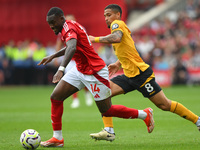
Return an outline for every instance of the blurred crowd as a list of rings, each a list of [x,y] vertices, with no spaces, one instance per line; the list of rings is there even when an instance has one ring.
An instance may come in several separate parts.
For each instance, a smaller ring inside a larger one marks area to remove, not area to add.
[[[4,84],[5,85],[23,85],[52,84],[52,79],[63,57],[54,59],[52,62],[44,66],[43,65],[39,66],[37,65],[44,57],[52,54],[56,52],[56,47],[55,43],[48,43],[47,46],[43,46],[40,42],[36,41],[20,41],[16,43],[15,42],[11,40],[7,45],[2,45],[0,48],[0,85]],[[97,51],[98,51],[100,56],[104,59],[107,65],[111,63],[116,61],[116,57],[114,56],[113,51],[109,45],[103,45],[99,46],[96,47],[98,47]]]
[[[173,11],[166,13],[164,17],[153,20],[138,30],[132,33],[133,40],[134,40],[138,51],[143,59],[154,69],[159,70],[170,70],[172,77],[172,84],[184,84],[191,82],[189,75],[190,70],[198,68],[200,71],[200,5],[196,5],[193,1],[189,1],[184,11],[179,12]],[[42,58],[55,52],[55,43],[48,43],[47,46],[43,46],[39,41],[19,41],[16,43],[12,40],[5,45],[0,45],[0,85],[2,84],[6,85],[11,84],[51,84],[51,80],[59,65],[60,59],[55,60],[46,66],[37,66],[38,63]],[[110,45],[102,45],[95,49],[108,65],[116,61],[116,58]]]
[[[200,5],[190,0],[187,4],[185,11],[175,12],[177,11],[171,11],[165,14],[164,17],[154,20],[147,24],[139,30],[131,34],[134,40],[135,40],[136,46],[144,61],[151,65],[154,69],[161,70],[170,70],[172,77],[172,84],[186,84],[190,82],[200,82],[200,81],[192,81],[189,74],[193,70],[200,70],[200,25],[199,27],[200,21]]]
[[[54,45],[50,43],[45,47],[40,43],[37,41],[31,41],[31,42],[27,40],[25,41],[18,41],[16,44],[15,42],[11,40],[7,45],[2,45],[0,49],[0,84],[28,84],[46,84],[50,83],[49,79],[50,80],[55,72],[56,68],[56,65],[52,63],[46,66],[39,66],[37,65],[39,61],[40,61],[46,56],[55,52],[55,50]]]

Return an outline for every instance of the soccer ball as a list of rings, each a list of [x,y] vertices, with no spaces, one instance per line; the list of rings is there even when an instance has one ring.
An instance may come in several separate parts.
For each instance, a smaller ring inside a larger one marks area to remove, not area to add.
[[[40,135],[39,134],[36,130],[32,129],[28,129],[26,130],[21,134],[20,141],[21,145],[26,149],[35,149],[40,145],[41,139]]]

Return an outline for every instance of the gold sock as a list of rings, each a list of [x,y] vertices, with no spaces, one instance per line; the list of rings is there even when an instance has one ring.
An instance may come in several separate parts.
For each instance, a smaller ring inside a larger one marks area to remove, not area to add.
[[[177,102],[173,101],[171,101],[171,107],[170,111],[177,114],[182,117],[193,122],[194,123],[196,123],[198,119],[198,116],[196,115],[181,104]]]
[[[113,122],[112,117],[107,117],[103,116],[102,119],[103,119],[104,127],[112,127],[113,129]]]

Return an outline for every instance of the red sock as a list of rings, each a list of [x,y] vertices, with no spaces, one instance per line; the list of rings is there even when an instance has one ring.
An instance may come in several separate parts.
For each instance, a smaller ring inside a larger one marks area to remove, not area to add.
[[[86,92],[89,91],[86,87],[84,89]]]
[[[51,99],[51,117],[53,129],[54,131],[57,130],[61,130],[62,128],[62,122],[63,106],[63,101],[60,101]]]
[[[112,105],[108,111],[102,114],[103,116],[110,117],[116,117],[130,119],[138,118],[138,110],[136,109],[129,108],[122,105]]]
[[[73,99],[74,99],[78,97],[77,92],[72,95]]]

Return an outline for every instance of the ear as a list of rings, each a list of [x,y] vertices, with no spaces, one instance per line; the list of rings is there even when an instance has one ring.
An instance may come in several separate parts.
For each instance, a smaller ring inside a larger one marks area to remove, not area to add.
[[[63,16],[65,15],[61,16],[61,19],[64,23],[65,19],[65,16]]]
[[[118,19],[121,19],[120,12],[117,12],[116,14]]]

